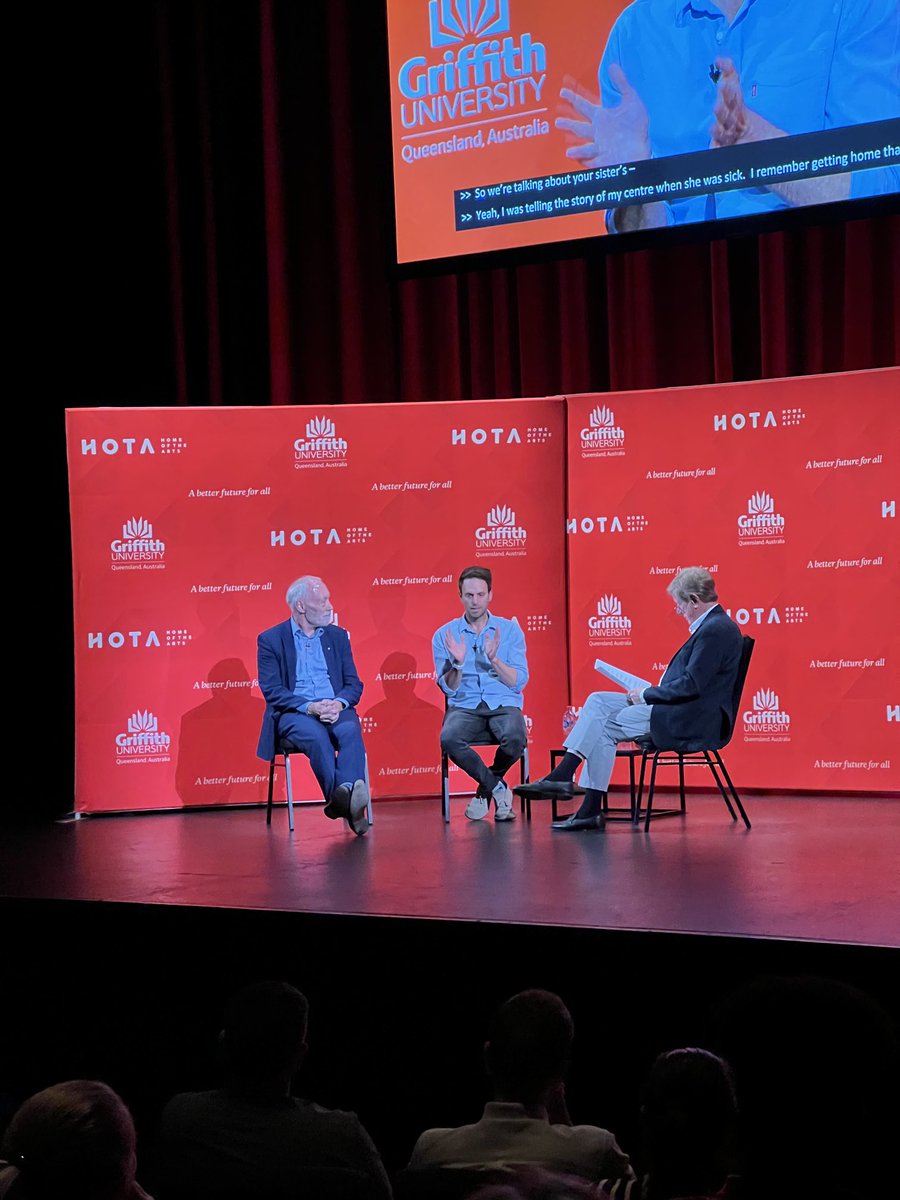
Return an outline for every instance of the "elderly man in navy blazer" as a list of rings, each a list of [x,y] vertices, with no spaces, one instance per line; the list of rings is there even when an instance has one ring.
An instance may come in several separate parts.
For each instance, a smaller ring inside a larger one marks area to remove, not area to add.
[[[291,617],[259,634],[257,656],[259,685],[267,704],[256,754],[270,762],[280,744],[307,755],[326,802],[325,815],[332,819],[345,818],[353,832],[362,836],[368,829],[368,788],[365,779],[365,752],[356,707],[364,689],[354,663],[346,630],[332,624],[333,612],[328,588],[320,578],[306,575],[294,581],[285,594]]]
[[[591,693],[564,744],[566,754],[545,779],[513,789],[518,794],[534,796],[572,796],[576,791],[585,796],[574,816],[553,823],[553,829],[575,831],[599,828],[604,824],[603,807],[618,743],[649,735],[657,748],[689,752],[723,746],[731,735],[733,690],[741,656],[743,638],[737,625],[719,605],[714,578],[702,567],[683,568],[670,582],[666,590],[675,602],[675,610],[689,625],[689,637],[672,658],[659,684],[636,691]],[[574,775],[580,768],[582,789],[574,787]]]

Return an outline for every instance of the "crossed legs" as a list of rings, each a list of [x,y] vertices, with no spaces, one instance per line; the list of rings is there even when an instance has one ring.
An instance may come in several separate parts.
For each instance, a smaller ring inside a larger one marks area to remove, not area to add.
[[[336,785],[353,783],[365,778],[365,755],[359,719],[355,709],[345,708],[334,724],[327,724],[308,714],[294,713],[281,714],[278,719],[277,730],[280,739],[309,758],[310,765],[326,801],[330,800]]]
[[[628,705],[626,694],[619,692],[597,692],[588,696],[576,723],[564,742],[564,748],[585,760],[578,783],[586,789],[606,793],[615,761],[616,747],[619,742],[630,741],[649,733],[652,705]]]

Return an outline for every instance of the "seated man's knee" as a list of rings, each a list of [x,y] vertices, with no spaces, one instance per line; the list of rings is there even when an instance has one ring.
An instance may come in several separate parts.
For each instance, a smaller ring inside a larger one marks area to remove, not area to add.
[[[459,738],[454,732],[452,723],[445,721],[441,729],[440,736],[440,745],[443,753],[448,753],[459,745]]]
[[[591,716],[597,716],[606,713],[613,707],[618,694],[606,692],[597,692],[589,694],[582,707],[582,714],[587,714]],[[621,694],[623,701],[625,694]]]
[[[519,758],[524,752],[527,742],[527,735],[525,732],[513,731],[504,735],[500,743],[500,747],[504,753],[513,758]]]

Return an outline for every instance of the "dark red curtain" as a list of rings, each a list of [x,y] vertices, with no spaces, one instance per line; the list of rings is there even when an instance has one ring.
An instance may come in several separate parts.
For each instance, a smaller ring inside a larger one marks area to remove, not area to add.
[[[387,53],[383,0],[97,0],[89,5],[15,9],[10,45],[28,73],[11,114],[25,125],[31,154],[17,161],[12,184],[32,200],[22,222],[10,222],[10,239],[29,266],[25,306],[36,337],[25,390],[26,445],[39,447],[40,538],[22,521],[12,557],[43,602],[47,678],[56,678],[71,652],[69,536],[63,411],[66,407],[450,400],[688,384],[888,365],[900,359],[900,216],[892,212],[759,234],[604,254],[599,240],[567,258],[402,278],[394,264]],[[69,805],[66,781],[46,803]],[[36,803],[29,791],[21,804],[30,813]],[[65,719],[63,757],[71,738]]]
[[[827,214],[786,230],[604,253],[587,244],[578,256],[523,265],[457,270],[404,279],[394,266],[386,34],[382,0],[334,0],[318,5],[269,0],[223,5],[207,0],[171,4],[161,0],[130,19],[146,40],[135,47],[146,75],[139,135],[160,168],[147,214],[169,250],[151,265],[168,289],[168,327],[159,345],[161,402],[227,404],[441,400],[664,386],[853,369],[896,363],[900,344],[900,219],[890,212],[836,223]],[[120,402],[128,404],[134,387],[125,379]]]

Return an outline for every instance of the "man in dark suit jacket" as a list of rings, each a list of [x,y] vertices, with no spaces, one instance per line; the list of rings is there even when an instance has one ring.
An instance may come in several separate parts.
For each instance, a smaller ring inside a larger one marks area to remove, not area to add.
[[[271,761],[280,743],[307,755],[326,802],[325,814],[332,819],[345,818],[353,832],[361,836],[367,831],[369,794],[365,778],[365,754],[356,707],[364,688],[354,665],[347,632],[334,624],[329,592],[322,579],[305,575],[291,584],[285,597],[292,617],[258,635],[257,652],[259,686],[267,702],[257,751],[258,757]]]
[[[638,691],[590,694],[577,721],[564,743],[566,755],[545,779],[513,789],[516,793],[534,796],[572,796],[576,790],[584,792],[584,799],[575,816],[553,823],[553,829],[578,831],[602,826],[603,803],[614,763],[617,743],[649,735],[657,748],[687,752],[721,747],[729,740],[732,722],[732,695],[741,655],[742,636],[737,626],[719,605],[714,579],[704,568],[692,567],[681,570],[667,586],[677,612],[689,624],[690,636],[672,658],[659,684]],[[574,787],[574,775],[580,767],[582,790]]]

